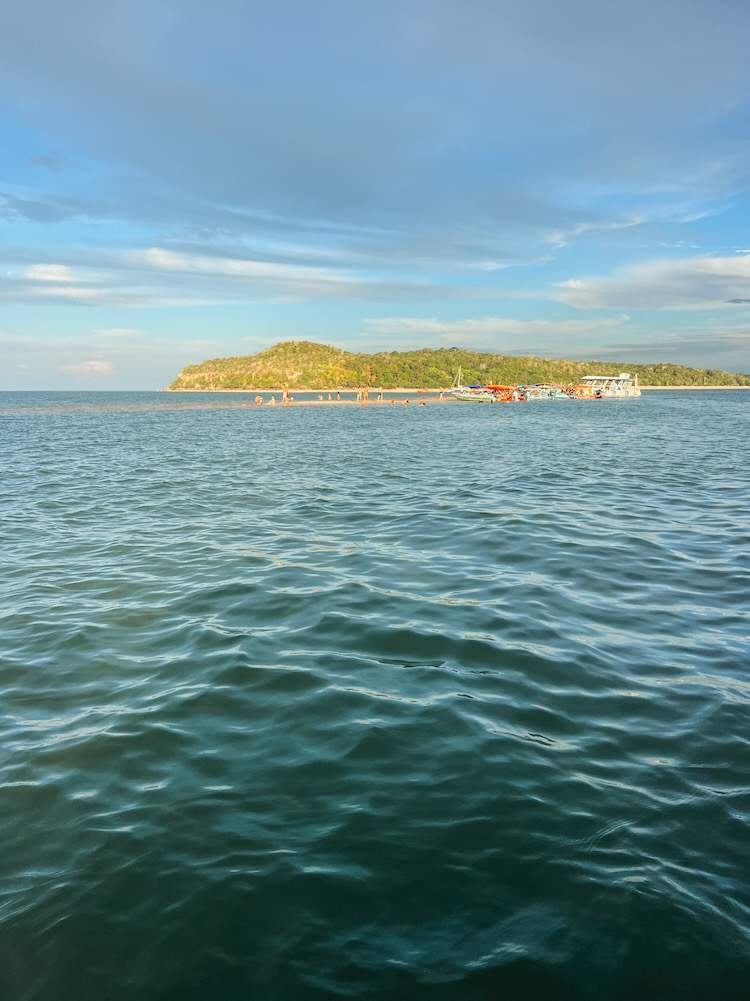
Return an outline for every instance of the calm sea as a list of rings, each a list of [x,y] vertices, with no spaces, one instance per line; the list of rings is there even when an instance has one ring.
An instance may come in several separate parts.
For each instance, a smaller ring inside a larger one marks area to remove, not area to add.
[[[344,997],[386,1001],[747,999],[750,985],[750,393],[671,393],[618,402],[254,410],[243,396],[140,394],[3,394],[0,398],[0,845],[0,993],[4,1001],[318,1001]]]

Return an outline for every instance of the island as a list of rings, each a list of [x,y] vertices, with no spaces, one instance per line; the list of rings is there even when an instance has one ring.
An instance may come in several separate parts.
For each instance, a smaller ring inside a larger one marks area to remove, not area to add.
[[[167,389],[174,391],[228,391],[277,390],[281,387],[302,391],[345,389],[367,386],[385,389],[436,389],[450,387],[459,372],[464,383],[513,385],[542,383],[565,384],[578,382],[581,377],[625,370],[638,376],[642,388],[750,388],[750,375],[732,373],[717,369],[701,369],[668,363],[648,364],[572,360],[478,352],[456,347],[371,353],[356,353],[324,344],[302,340],[281,342],[253,355],[211,359],[184,367]]]

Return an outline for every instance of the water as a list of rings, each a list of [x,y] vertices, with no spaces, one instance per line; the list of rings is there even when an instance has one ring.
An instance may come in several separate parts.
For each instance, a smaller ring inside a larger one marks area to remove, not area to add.
[[[255,410],[240,396],[137,394],[4,394],[0,399],[3,588],[0,594],[0,955],[3,1001],[140,1001],[373,999],[588,999],[745,998],[750,970],[750,393],[651,393],[640,400],[552,404]]]

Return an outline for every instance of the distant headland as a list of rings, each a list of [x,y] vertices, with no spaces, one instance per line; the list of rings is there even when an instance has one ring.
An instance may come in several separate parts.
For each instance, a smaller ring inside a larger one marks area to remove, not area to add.
[[[308,341],[284,341],[254,355],[212,359],[184,367],[167,389],[175,391],[204,391],[277,389],[282,386],[301,391],[366,386],[394,389],[401,387],[426,389],[451,386],[460,367],[465,384],[573,383],[585,374],[603,374],[625,370],[637,375],[642,386],[658,388],[750,388],[750,376],[716,369],[702,369],[672,364],[641,364],[553,359],[530,356],[515,356],[465,350],[458,347],[372,353],[355,353],[327,345]]]

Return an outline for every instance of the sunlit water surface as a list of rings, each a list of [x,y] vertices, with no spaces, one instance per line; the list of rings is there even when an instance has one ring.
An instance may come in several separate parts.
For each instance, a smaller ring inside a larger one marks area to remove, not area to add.
[[[489,406],[255,409],[244,396],[141,394],[3,394],[0,398],[3,587],[0,596],[0,963],[3,998],[9,1001],[221,1001],[552,999],[747,998],[750,987],[750,393],[645,393],[641,400]]]

